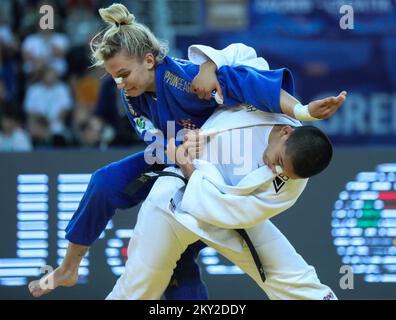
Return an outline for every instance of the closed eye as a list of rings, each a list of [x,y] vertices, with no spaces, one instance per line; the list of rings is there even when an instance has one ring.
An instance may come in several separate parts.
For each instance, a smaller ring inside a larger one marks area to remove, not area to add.
[[[130,72],[126,73],[124,73],[120,75],[118,76],[122,78],[127,78],[129,76]]]

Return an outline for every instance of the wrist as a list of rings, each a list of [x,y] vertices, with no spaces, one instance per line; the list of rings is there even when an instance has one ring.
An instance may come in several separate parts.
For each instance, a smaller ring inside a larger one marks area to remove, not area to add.
[[[196,169],[194,165],[190,163],[191,164],[187,164],[180,166],[180,168],[185,178],[188,180]]]
[[[304,121],[317,121],[322,120],[312,116],[309,111],[309,106],[307,105],[303,105],[300,103],[299,103],[295,105],[293,109],[294,116],[297,120]]]
[[[203,70],[207,70],[212,72],[216,72],[217,70],[217,65],[211,60],[209,60],[204,63],[200,65],[199,69],[201,70],[199,71]]]

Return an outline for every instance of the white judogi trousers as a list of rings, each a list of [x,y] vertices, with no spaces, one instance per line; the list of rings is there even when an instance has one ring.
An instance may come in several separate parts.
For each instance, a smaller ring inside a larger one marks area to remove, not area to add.
[[[268,219],[258,225],[247,230],[261,260],[266,274],[266,281],[263,283],[248,247],[244,244],[242,252],[238,252],[201,238],[195,233],[187,228],[177,221],[170,210],[165,210],[150,201],[150,197],[143,203],[138,216],[138,220],[128,247],[128,259],[124,273],[119,279],[107,299],[160,299],[168,285],[177,262],[182,254],[189,245],[199,240],[203,241],[239,267],[253,279],[263,289],[270,299],[336,299],[335,295],[330,288],[320,282],[313,267],[308,265],[279,230]],[[229,230],[238,236],[234,230]]]

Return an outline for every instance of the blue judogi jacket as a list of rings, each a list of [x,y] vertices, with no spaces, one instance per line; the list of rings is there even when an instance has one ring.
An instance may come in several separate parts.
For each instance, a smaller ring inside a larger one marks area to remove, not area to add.
[[[167,57],[156,68],[156,95],[155,99],[150,93],[145,93],[137,97],[127,97],[122,90],[123,99],[129,119],[139,136],[143,139],[146,133],[158,129],[162,131],[164,139],[161,143],[166,144],[167,132],[167,121],[175,121],[175,128],[176,132],[184,128],[194,129],[201,127],[214,111],[218,105],[214,99],[210,101],[199,99],[197,95],[190,92],[190,86],[200,67],[187,61]],[[145,161],[143,151],[102,168],[108,173],[104,184],[99,175],[94,174],[79,206],[66,228],[66,238],[73,243],[90,246],[98,237],[114,214],[117,208],[126,209],[144,200],[149,190],[143,190],[131,196],[123,193],[125,186],[145,171],[150,165]],[[244,66],[233,67],[223,66],[217,71],[217,77],[223,90],[224,104],[230,107],[247,104],[266,112],[280,113],[280,99],[281,87],[293,96],[294,88],[293,79],[291,73],[288,69],[283,69],[263,71]],[[153,139],[145,142],[152,143]]]
[[[213,112],[218,105],[214,99],[209,101],[200,99],[195,93],[190,92],[190,84],[199,71],[199,66],[184,60],[167,57],[156,67],[156,99],[149,92],[137,97],[127,97],[123,91],[123,97],[130,121],[141,139],[147,131],[156,128],[162,131],[166,138],[167,121],[176,121],[176,131],[186,128],[200,128]],[[282,88],[293,96],[294,92],[294,85],[291,72],[286,68],[264,71],[244,66],[233,67],[223,66],[217,71],[217,77],[223,91],[224,105],[231,107],[243,104],[247,104],[266,112],[281,113],[280,106],[280,93]]]

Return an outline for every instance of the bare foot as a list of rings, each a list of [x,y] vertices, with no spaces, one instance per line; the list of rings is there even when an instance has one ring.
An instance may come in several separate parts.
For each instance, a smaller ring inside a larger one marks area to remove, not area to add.
[[[63,270],[60,266],[49,274],[43,276],[41,279],[33,281],[29,283],[29,290],[33,297],[40,297],[49,293],[55,289],[60,286],[64,286],[68,287],[73,286],[77,283],[78,277],[78,271],[76,272],[67,270]]]
[[[328,97],[323,99],[317,100],[310,102],[308,106],[311,116],[316,118],[319,119],[326,119],[332,116],[344,102],[345,101],[347,96],[347,92],[346,91],[342,91],[337,97]]]

